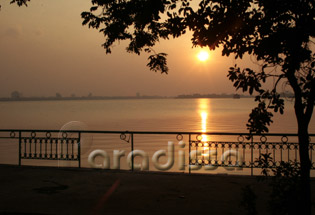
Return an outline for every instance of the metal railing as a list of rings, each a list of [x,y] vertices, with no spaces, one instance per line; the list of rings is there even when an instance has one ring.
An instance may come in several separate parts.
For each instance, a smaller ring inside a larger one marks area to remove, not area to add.
[[[78,161],[78,167],[81,167],[80,148],[80,132],[76,133],[77,137],[68,137],[67,131],[62,133],[61,137],[52,137],[50,131],[46,132],[45,136],[36,136],[36,132],[31,132],[30,136],[25,136],[20,130],[18,134],[19,140],[19,165],[21,165],[21,159],[55,160],[74,161]],[[11,135],[15,135],[14,131]]]
[[[154,136],[158,135],[172,137],[175,141],[188,143],[188,153],[184,156],[188,157],[188,162],[185,162],[185,166],[188,166],[188,172],[190,173],[202,167],[206,169],[214,169],[219,167],[228,168],[245,168],[250,169],[252,176],[254,169],[262,167],[256,161],[262,153],[270,153],[273,160],[270,165],[273,167],[279,166],[281,161],[292,161],[298,163],[299,159],[299,147],[296,134],[274,133],[270,133],[262,135],[253,135],[251,136],[247,133],[230,133],[208,132],[166,132],[144,131],[102,131],[70,130],[64,131],[56,130],[2,129],[0,132],[0,139],[9,139],[18,142],[18,164],[22,166],[22,160],[50,160],[77,161],[80,168],[81,166],[81,141],[82,135],[119,135],[120,141],[128,142],[131,155],[131,162],[130,169],[134,171],[135,162],[134,160],[137,155],[133,154],[136,143],[135,135],[139,140],[141,136],[146,135]],[[315,164],[313,161],[315,143],[311,142],[309,148],[309,153],[313,171],[315,168]],[[311,139],[315,134],[310,134]]]

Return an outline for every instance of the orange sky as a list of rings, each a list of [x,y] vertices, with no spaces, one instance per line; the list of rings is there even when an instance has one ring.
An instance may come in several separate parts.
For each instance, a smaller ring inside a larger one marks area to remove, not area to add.
[[[106,55],[101,45],[103,41],[102,35],[95,30],[81,25],[82,20],[79,13],[90,9],[91,3],[87,0],[34,0],[30,2],[29,7],[23,7],[19,8],[15,5],[8,5],[8,1],[0,0],[2,7],[0,14],[0,97],[8,97],[14,89],[22,92],[24,96],[54,96],[58,92],[64,96],[68,96],[74,93],[78,96],[88,95],[91,91],[93,95],[116,96],[134,96],[138,92],[142,95],[153,95],[172,96],[180,94],[234,93],[234,89],[231,82],[226,77],[228,68],[236,63],[233,57],[222,57],[219,50],[210,53],[210,59],[205,62],[198,61],[196,55],[200,49],[192,49],[189,34],[176,40],[162,41],[155,47],[155,51],[169,53],[168,62],[170,70],[168,75],[152,72],[146,67],[148,54],[144,53],[140,56],[124,52],[127,43],[123,42],[114,47],[112,55]]]

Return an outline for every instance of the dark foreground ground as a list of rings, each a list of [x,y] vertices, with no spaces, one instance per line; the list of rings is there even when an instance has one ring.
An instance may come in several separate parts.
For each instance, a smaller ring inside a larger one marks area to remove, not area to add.
[[[120,171],[109,171],[90,169],[39,167],[0,165],[0,214],[127,214],[160,214],[210,214],[246,214],[240,205],[242,187],[249,184],[253,187],[257,195],[257,209],[260,214],[267,214],[267,198],[269,191],[267,184],[257,181],[255,177],[243,176],[203,175],[193,175],[170,173],[155,173]],[[312,179],[312,192],[315,196],[315,181]]]

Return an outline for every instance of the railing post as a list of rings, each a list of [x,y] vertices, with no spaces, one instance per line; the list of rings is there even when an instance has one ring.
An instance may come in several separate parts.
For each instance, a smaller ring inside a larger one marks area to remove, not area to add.
[[[19,131],[19,166],[21,166],[21,131]]]
[[[191,159],[190,155],[191,149],[191,134],[189,134],[189,150],[188,161],[189,175],[191,172],[190,163]]]
[[[81,132],[79,132],[78,135],[78,163],[80,169],[81,166]]]
[[[253,141],[253,135],[251,138],[251,147],[250,145],[251,149],[251,176],[253,176],[253,166],[254,168],[253,159],[253,150],[254,146]]]
[[[134,158],[133,154],[134,148],[134,140],[133,133],[129,134],[131,135],[131,170],[134,171]]]

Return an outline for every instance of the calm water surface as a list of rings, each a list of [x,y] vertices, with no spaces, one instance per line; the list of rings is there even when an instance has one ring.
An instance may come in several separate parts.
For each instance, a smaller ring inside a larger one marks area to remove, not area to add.
[[[223,132],[247,132],[246,125],[250,111],[256,105],[252,98],[244,99],[166,99],[138,100],[101,100],[79,101],[41,101],[19,102],[0,102],[0,112],[1,116],[0,129],[62,129],[110,130],[149,131],[158,131]],[[120,140],[119,135],[85,135],[84,139],[82,160],[83,166],[88,166],[87,162],[87,158],[90,152],[95,149],[102,149],[111,153],[114,149],[125,150],[127,155],[130,151],[130,144],[124,141]],[[172,141],[177,142],[176,137],[166,135],[162,136],[144,135],[139,136],[135,135],[135,149],[145,150],[151,157],[156,150],[167,149],[167,142]],[[270,132],[277,133],[296,133],[297,127],[292,102],[286,100],[285,115],[275,114],[274,121],[270,128]],[[17,163],[17,153],[18,153],[16,144],[9,143],[1,141],[0,150],[0,163]],[[310,133],[315,133],[315,122],[313,119],[310,125]],[[51,165],[69,165],[69,163],[59,162]],[[122,162],[122,170],[127,168],[126,162]],[[34,161],[25,161],[26,164],[31,163]],[[175,167],[170,171],[177,171]],[[188,141],[185,136],[183,141]],[[213,136],[207,138],[212,140]],[[150,169],[154,169],[151,164]],[[51,163],[43,165],[50,165]]]
[[[89,130],[134,130],[157,131],[206,131],[229,132],[246,132],[246,125],[249,113],[255,104],[252,98],[244,99],[164,99],[142,100],[113,100],[69,101],[55,101],[7,102],[0,102],[0,115],[1,117],[0,128],[5,129],[9,128],[24,129],[59,129],[64,125],[72,121],[79,121],[85,124]],[[275,114],[274,122],[270,128],[270,132],[296,132],[296,121],[293,113],[293,104],[290,102],[286,102],[285,115]],[[310,126],[310,132],[315,132],[314,119]]]

